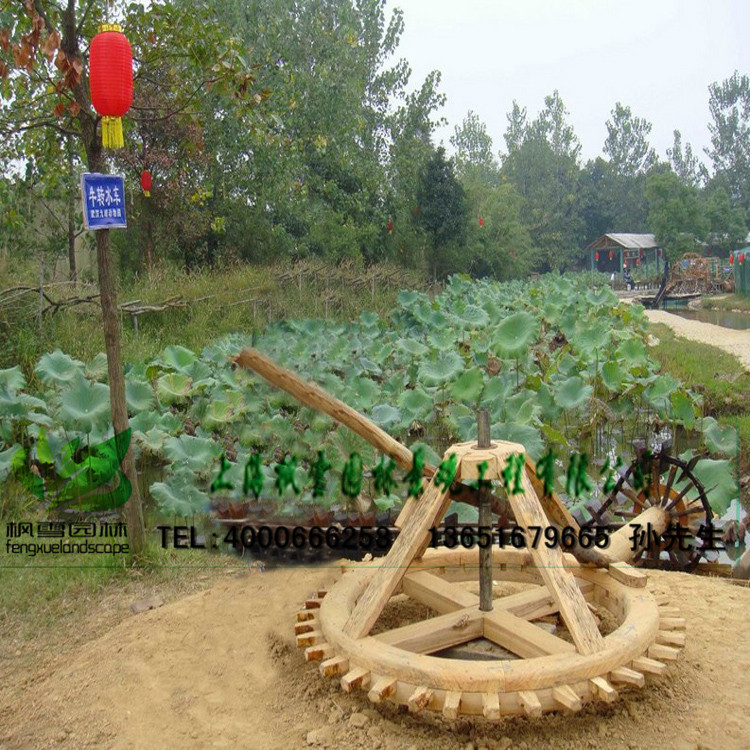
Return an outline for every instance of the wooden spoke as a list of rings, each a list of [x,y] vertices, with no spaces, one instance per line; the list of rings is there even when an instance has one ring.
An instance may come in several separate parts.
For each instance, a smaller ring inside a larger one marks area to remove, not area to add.
[[[397,628],[375,635],[374,638],[397,648],[416,653],[432,653],[458,645],[483,636],[483,613],[475,607],[461,610]]]
[[[678,469],[678,465],[672,465],[670,469],[666,484],[663,487],[663,493],[661,494],[660,503],[664,506],[666,506],[668,502],[671,495],[671,489]]]
[[[405,576],[402,582],[402,591],[411,598],[442,614],[448,613],[469,607],[477,606],[479,602],[479,597],[463,589],[460,585],[455,585],[432,573],[425,571],[414,571]]]
[[[484,637],[498,645],[524,658],[528,658],[553,654],[566,654],[575,652],[574,645],[551,634],[540,627],[507,612],[495,610],[484,615]]]

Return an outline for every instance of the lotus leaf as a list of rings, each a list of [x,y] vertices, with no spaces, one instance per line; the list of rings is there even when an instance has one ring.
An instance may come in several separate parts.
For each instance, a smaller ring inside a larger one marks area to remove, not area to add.
[[[460,356],[454,352],[449,352],[444,354],[436,361],[427,361],[423,362],[419,369],[419,377],[426,385],[435,386],[442,385],[455,378],[464,368],[464,364]]]
[[[160,401],[168,405],[185,402],[190,391],[192,382],[186,375],[178,373],[169,373],[160,377],[157,382],[157,391]]]
[[[79,376],[83,374],[84,370],[84,366],[82,362],[75,360],[58,349],[51,353],[44,354],[36,366],[35,371],[42,382],[48,385],[65,386],[77,380]]]

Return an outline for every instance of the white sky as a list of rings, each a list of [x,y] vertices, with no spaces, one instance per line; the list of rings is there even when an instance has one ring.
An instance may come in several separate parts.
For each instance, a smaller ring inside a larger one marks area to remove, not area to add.
[[[646,118],[653,126],[649,140],[662,159],[671,143],[673,130],[678,128],[700,157],[709,142],[708,84],[730,77],[736,68],[741,73],[750,73],[750,0],[387,0],[387,13],[397,6],[404,11],[405,29],[396,57],[406,57],[413,70],[409,88],[416,88],[433,68],[442,71],[441,91],[448,96],[442,114],[450,121],[437,135],[451,151],[448,140],[471,108],[486,123],[496,152],[505,146],[502,136],[514,98],[527,108],[531,120],[543,105],[543,97],[557,88],[569,112],[569,118],[581,142],[583,160],[599,155],[606,135],[606,122],[617,100],[630,107],[635,115]]]

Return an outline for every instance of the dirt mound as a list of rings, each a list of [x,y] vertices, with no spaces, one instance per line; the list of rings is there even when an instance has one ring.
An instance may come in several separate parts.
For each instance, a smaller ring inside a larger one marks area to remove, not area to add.
[[[662,678],[649,679],[646,689],[623,692],[615,705],[594,705],[575,715],[548,715],[538,720],[515,718],[494,724],[479,720],[446,721],[439,715],[412,716],[391,705],[372,707],[363,693],[343,694],[336,680],[323,680],[293,644],[294,613],[312,591],[331,582],[337,574],[332,568],[280,570],[228,576],[211,589],[130,618],[72,653],[44,662],[4,686],[0,695],[0,748],[143,748],[147,747],[228,748],[371,748],[389,750],[492,748],[638,748],[642,747],[739,749],[750,747],[749,707],[750,641],[750,590],[719,580],[674,573],[652,572],[651,587],[668,593],[687,619],[687,644],[681,661]]]

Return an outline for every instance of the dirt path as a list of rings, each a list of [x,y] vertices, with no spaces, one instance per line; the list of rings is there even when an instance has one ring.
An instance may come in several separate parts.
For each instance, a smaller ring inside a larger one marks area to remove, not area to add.
[[[650,575],[652,589],[668,593],[687,619],[687,645],[681,660],[662,677],[649,680],[645,689],[624,692],[616,704],[591,706],[576,715],[548,715],[539,720],[511,719],[494,725],[481,720],[449,722],[437,715],[414,717],[391,706],[372,708],[363,692],[346,696],[334,680],[323,680],[294,646],[293,615],[309,593],[339,575],[328,569],[295,569],[230,575],[206,591],[127,619],[87,644],[53,658],[44,658],[20,674],[0,650],[4,676],[0,684],[0,747],[10,750],[33,748],[308,748],[407,750],[525,749],[640,748],[739,750],[750,746],[750,650],[746,647],[750,640],[750,590],[723,580],[656,571]]]
[[[677,335],[696,341],[718,347],[725,351],[738,357],[745,368],[750,371],[750,329],[742,330],[731,329],[699,321],[687,319],[661,310],[646,310],[646,314],[649,320],[655,323],[664,323],[674,330]]]

